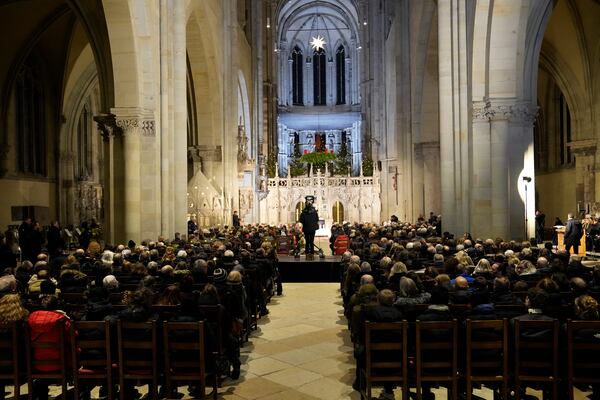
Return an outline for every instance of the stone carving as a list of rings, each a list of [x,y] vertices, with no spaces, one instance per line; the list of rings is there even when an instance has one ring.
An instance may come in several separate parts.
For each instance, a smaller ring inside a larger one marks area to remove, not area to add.
[[[104,142],[109,140],[111,136],[121,136],[122,132],[121,128],[117,125],[116,120],[114,114],[102,114],[93,117],[97,124]]]
[[[492,120],[500,120],[507,119],[514,122],[521,122],[532,123],[535,121],[538,111],[538,107],[534,106],[529,103],[520,103],[512,104],[508,102],[500,101],[493,102],[487,99],[484,101],[479,101],[473,102],[472,109],[474,122],[486,122]]]
[[[491,105],[489,101],[477,101],[473,103],[473,120],[477,122],[487,122],[493,117],[493,113],[491,109]]]
[[[237,135],[238,147],[237,157],[238,165],[238,171],[243,171],[246,167],[249,160],[248,153],[248,138],[245,132],[245,128],[243,124],[239,124],[238,127],[238,137]]]
[[[530,123],[534,122],[537,116],[539,108],[540,107],[532,105],[529,103],[518,103],[511,106],[510,111],[511,112],[510,119],[513,121]]]
[[[142,134],[143,136],[148,137],[154,137],[155,135],[155,121],[153,120],[143,120],[141,124]]]
[[[75,209],[79,212],[78,219],[79,221],[102,220],[102,188],[100,185],[92,184],[85,182],[79,182],[76,188],[76,200]]]

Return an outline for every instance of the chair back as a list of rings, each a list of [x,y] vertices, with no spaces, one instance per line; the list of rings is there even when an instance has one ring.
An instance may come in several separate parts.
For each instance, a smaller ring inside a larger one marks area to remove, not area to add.
[[[422,390],[422,382],[449,382],[450,385],[449,390],[452,394],[451,398],[456,399],[457,391],[458,369],[458,358],[457,321],[422,321],[416,320],[416,370],[417,392],[419,397]]]
[[[104,385],[108,388],[108,397],[112,399],[112,366],[111,343],[110,325],[108,321],[76,321],[71,324],[70,337],[75,398],[79,398],[82,380],[98,382],[99,384]]]
[[[119,320],[117,326],[119,377],[121,388],[125,387],[125,380],[142,380],[151,382],[151,388],[150,392],[155,400],[158,396],[157,390],[158,382],[158,350],[156,321],[142,322],[128,322]],[[121,389],[120,392],[122,400],[124,400],[125,390]]]
[[[466,368],[467,398],[470,400],[472,396],[472,384],[475,382],[502,382],[503,398],[507,398],[508,392],[508,323],[507,319],[499,320],[475,320],[467,319],[466,324]]]
[[[522,320],[516,319],[514,322],[514,344],[515,376],[515,394],[526,387],[523,382],[551,383],[554,398],[556,398],[558,390],[557,382],[558,380],[558,366],[559,349],[558,344],[559,324],[557,320]]]
[[[12,381],[15,391],[15,398],[19,398],[20,392],[21,378],[24,378],[22,368],[22,364],[20,354],[22,354],[23,343],[21,339],[21,331],[22,323],[14,321],[0,324],[0,380],[5,381]]]
[[[197,322],[170,322],[164,321],[163,326],[164,356],[167,393],[171,393],[175,382],[180,381],[192,381],[198,383],[198,388],[201,398],[205,398],[206,378],[206,366],[207,360],[206,353],[204,325],[203,321]]]
[[[574,398],[573,386],[580,383],[587,384],[596,384],[600,383],[600,376],[597,371],[600,371],[600,321],[579,321],[567,320],[567,372],[569,396],[571,400]]]
[[[378,384],[380,385],[386,382],[393,382],[401,385],[404,399],[408,394],[408,352],[407,339],[408,321],[394,322],[371,322],[367,321],[365,324],[365,365],[361,372],[366,383],[366,388],[361,388],[361,392],[366,398],[371,398],[371,387]]]
[[[65,340],[65,320],[57,320],[54,329],[57,335],[56,340],[39,340],[43,337],[32,337],[32,333],[28,324],[25,324],[25,328],[28,389],[30,394],[33,394],[33,381],[37,379],[46,379],[60,381],[62,388],[62,396],[66,396],[67,392],[67,382],[70,374],[67,370],[67,360]],[[45,331],[45,338],[51,337]]]

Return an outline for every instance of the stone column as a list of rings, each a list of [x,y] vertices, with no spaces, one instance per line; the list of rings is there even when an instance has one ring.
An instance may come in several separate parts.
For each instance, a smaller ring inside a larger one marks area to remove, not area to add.
[[[283,100],[283,104],[286,105],[293,105],[293,60],[290,56],[287,61],[288,63],[288,73],[289,77],[286,88],[287,89],[284,93],[285,97]]]
[[[344,64],[345,71],[345,100],[346,104],[352,104],[351,93],[351,60],[349,56],[345,56],[345,66]]]
[[[112,230],[114,234],[115,242],[122,243],[130,239],[139,242],[145,239],[153,239],[158,235],[160,222],[156,207],[158,190],[156,176],[160,173],[155,159],[156,153],[156,142],[155,138],[153,114],[147,110],[127,108],[111,109],[114,116],[116,128],[110,140],[109,151],[111,162],[106,162],[110,169],[109,181],[105,179],[107,188],[112,188],[112,192],[104,198],[110,198],[112,213]]]
[[[102,114],[94,117],[100,131],[102,138],[104,157],[103,173],[104,191],[103,199],[105,240],[111,243],[122,242],[125,238],[122,233],[124,230],[123,197],[124,193],[123,172],[123,159],[122,134],[121,129],[117,126],[114,114]]]
[[[326,92],[327,98],[326,103],[328,106],[332,106],[336,104],[335,94],[337,85],[335,71],[335,64],[332,58],[329,58],[327,62],[327,71]]]
[[[426,216],[426,213],[424,195],[425,191],[424,174],[424,164],[423,143],[414,143],[414,150],[412,168],[412,189],[413,195],[412,204],[413,206],[412,213],[416,218],[420,215]],[[397,186],[401,188],[401,185]]]
[[[596,139],[586,139],[572,142],[568,144],[575,157],[576,175],[577,182],[576,189],[576,200],[580,208],[586,208],[586,211],[591,210],[592,206],[596,202],[595,197],[596,186],[595,181],[595,156],[597,148]],[[571,210],[575,212],[580,210]]]
[[[11,146],[7,143],[5,142],[0,144],[0,178],[2,178],[7,174],[8,170],[8,154]]]
[[[428,213],[432,211],[437,214],[441,212],[439,196],[441,184],[439,170],[440,172],[440,165],[439,161],[440,157],[440,151],[439,142],[421,142],[421,148],[423,159],[423,175],[424,191],[423,195],[424,199],[424,211],[426,219],[429,214]]]
[[[509,177],[508,170],[509,164],[508,155],[510,151],[509,144],[509,124],[508,117],[510,113],[509,105],[495,102],[490,107],[491,112],[490,133],[490,141],[491,155],[490,159],[491,169],[491,223],[494,236],[510,239],[509,201]]]
[[[472,233],[478,236],[487,238],[492,237],[492,225],[489,220],[492,214],[492,198],[491,193],[492,189],[491,154],[491,139],[490,120],[492,115],[490,102],[473,102],[473,128],[472,132],[473,138],[473,174],[471,188],[471,196],[472,214],[471,212]]]
[[[77,224],[81,221],[75,220],[75,203],[76,197],[74,191],[76,177],[75,174],[75,165],[74,152],[66,150],[59,153],[59,180],[60,184],[59,195],[59,220],[63,223],[72,223]]]
[[[312,57],[308,55],[307,60],[305,65],[304,84],[304,90],[303,94],[304,100],[304,105],[309,106],[314,105],[314,99],[313,82],[314,84],[313,75],[313,68]]]
[[[187,108],[186,85],[186,10],[184,2],[178,1],[172,3],[173,11],[173,76],[174,96],[173,100],[174,114],[174,147],[172,163],[173,169],[173,178],[174,202],[173,206],[174,214],[173,226],[174,232],[164,232],[168,234],[178,232],[185,234],[187,230],[187,223],[186,219],[187,209],[187,170]]]
[[[440,149],[441,181],[443,230],[458,233],[471,229],[469,216],[470,210],[470,152],[469,148],[470,136],[469,100],[470,80],[468,74],[469,68],[468,29],[467,12],[468,0],[438,0],[439,76]]]

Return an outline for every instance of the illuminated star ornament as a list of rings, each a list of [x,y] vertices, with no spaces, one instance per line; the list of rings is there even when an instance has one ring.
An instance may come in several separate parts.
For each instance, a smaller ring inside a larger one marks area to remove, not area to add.
[[[324,46],[326,43],[324,39],[324,38],[319,35],[315,38],[316,37],[312,37],[312,39],[310,43],[313,49],[313,50],[317,51],[320,49],[324,49]]]

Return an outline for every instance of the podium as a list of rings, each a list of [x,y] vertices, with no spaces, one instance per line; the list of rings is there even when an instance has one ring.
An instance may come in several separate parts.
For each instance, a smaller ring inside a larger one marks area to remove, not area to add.
[[[555,226],[555,230],[557,234],[557,250],[565,250],[564,239],[566,228],[565,226]],[[582,256],[582,257],[586,255],[586,239],[585,228],[580,242],[577,255]],[[572,246],[569,254],[575,254]]]

